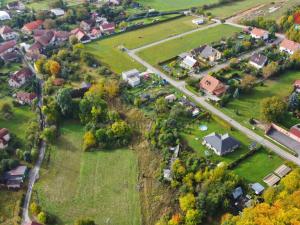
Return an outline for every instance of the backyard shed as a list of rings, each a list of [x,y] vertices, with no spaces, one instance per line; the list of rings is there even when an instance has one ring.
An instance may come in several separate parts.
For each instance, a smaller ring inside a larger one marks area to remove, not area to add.
[[[282,165],[275,170],[274,173],[280,177],[281,178],[282,178],[288,174],[292,169],[284,164]]]
[[[263,180],[268,186],[273,186],[277,184],[280,180],[280,178],[276,175],[273,173],[268,174],[265,178],[264,176]]]

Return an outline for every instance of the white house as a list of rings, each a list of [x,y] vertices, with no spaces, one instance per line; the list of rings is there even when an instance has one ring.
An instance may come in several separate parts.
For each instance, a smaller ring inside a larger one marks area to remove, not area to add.
[[[55,9],[51,9],[50,11],[53,15],[58,16],[56,17],[62,16],[66,13],[65,12],[63,9],[59,8],[53,8]]]
[[[2,21],[6,20],[10,20],[11,18],[9,14],[5,11],[0,11],[0,20]]]
[[[171,94],[167,96],[166,95],[165,100],[169,102],[173,102],[177,99],[175,95],[173,94]]]
[[[269,37],[269,32],[265,30],[257,28],[255,28],[251,30],[251,37],[257,39],[267,40]]]
[[[193,69],[193,67],[197,64],[197,60],[192,57],[188,55],[188,57],[187,55],[181,63],[180,66],[186,69]]]
[[[122,76],[123,80],[127,81],[129,77],[138,76],[139,76],[139,72],[140,73],[137,69],[133,69],[125,72],[122,72]]]
[[[10,78],[8,82],[10,87],[18,88],[25,84],[29,78],[31,78],[33,75],[32,71],[28,68],[24,68],[14,73]]]
[[[295,53],[295,52],[300,50],[300,44],[296,42],[286,39],[285,39],[281,42],[280,46],[280,50],[281,52],[285,52],[291,55]]]
[[[138,76],[132,76],[134,77],[129,77],[127,80],[128,84],[132,87],[135,87],[140,84],[140,77]]]
[[[193,22],[194,24],[199,25],[204,24],[205,21],[203,17],[199,17],[197,18],[192,20],[192,24]]]
[[[0,128],[0,149],[5,149],[8,145],[9,139],[10,141],[10,136],[9,131],[5,128]]]

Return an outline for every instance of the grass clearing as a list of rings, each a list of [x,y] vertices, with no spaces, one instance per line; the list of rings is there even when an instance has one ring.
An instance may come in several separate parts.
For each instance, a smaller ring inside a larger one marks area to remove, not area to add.
[[[300,71],[290,71],[280,75],[276,78],[272,80],[267,80],[263,86],[259,86],[254,89],[249,95],[242,95],[237,99],[232,100],[225,108],[221,108],[222,111],[227,114],[232,118],[240,122],[249,126],[249,119],[252,118],[260,119],[260,104],[261,100],[265,98],[274,96],[278,96],[283,98],[288,96],[292,91],[293,87],[292,85],[295,80],[300,79]],[[281,125],[289,129],[293,125],[300,122],[300,120],[296,119],[291,116],[287,116],[290,118],[286,118]],[[237,110],[239,111],[239,116],[234,112]]]
[[[153,8],[160,11],[169,11],[183,9],[188,9],[192,7],[198,7],[202,6],[206,4],[216,3],[219,1],[217,0],[184,0],[186,1],[180,0],[138,0],[139,3],[146,7]]]
[[[247,182],[251,183],[258,182],[264,185],[265,185],[262,180],[264,177],[273,171],[282,164],[285,161],[278,156],[273,153],[269,153],[265,150],[260,150],[260,151],[256,153],[252,156],[246,159],[237,166],[233,171],[238,175],[246,179]]]
[[[58,218],[58,224],[73,224],[76,219],[82,217],[94,219],[97,224],[132,225],[136,225],[140,224],[141,216],[139,198],[139,193],[136,186],[138,173],[137,160],[134,152],[128,149],[119,149],[115,150],[84,153],[81,148],[84,131],[83,127],[77,123],[67,122],[62,126],[61,130],[62,134],[57,143],[56,147],[52,150],[51,159],[47,169],[42,169],[41,180],[36,184],[35,188],[39,194],[34,196],[45,210],[57,216]]]
[[[179,54],[190,50],[201,45],[211,43],[215,41],[219,41],[223,37],[227,37],[231,36],[235,33],[241,31],[241,29],[228,25],[223,24],[204,30],[198,31],[180,38],[174,39],[170,41],[149,48],[141,51],[137,54],[151,64],[154,65],[158,65],[158,63],[174,57]]]
[[[119,73],[125,70],[136,68],[141,70],[145,69],[143,66],[136,62],[132,59],[124,52],[120,51],[120,46],[124,46],[127,48],[131,49],[135,48],[158,41],[174,35],[189,31],[197,28],[198,27],[191,22],[193,17],[189,16],[187,17],[183,17],[144,28],[122,34],[109,38],[102,40],[92,42],[86,45],[86,50],[91,53],[98,57],[101,61],[108,65],[114,72]]]
[[[214,16],[216,16],[220,18],[227,18],[229,17],[245,11],[263,4],[267,4],[275,1],[273,0],[241,0],[243,1],[238,1],[231,3],[229,3],[220,7],[217,7],[207,11],[211,12]]]
[[[52,8],[51,6],[52,0],[41,0],[37,1],[32,1],[25,5],[28,7],[35,10],[48,10]],[[82,4],[85,2],[82,0],[66,0],[65,3],[69,6],[71,7],[77,5]]]

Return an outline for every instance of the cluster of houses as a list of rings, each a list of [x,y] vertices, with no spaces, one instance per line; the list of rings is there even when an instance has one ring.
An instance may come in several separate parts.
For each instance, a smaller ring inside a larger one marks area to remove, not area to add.
[[[218,50],[209,45],[204,45],[187,52],[183,53],[178,56],[180,67],[181,67],[188,70],[192,72],[196,70],[200,66],[204,63],[213,64],[217,61],[221,59],[222,55]]]
[[[81,21],[79,27],[71,31],[70,33],[76,37],[79,42],[86,43],[91,41],[92,40],[100,38],[103,35],[110,35],[114,33],[116,28],[116,27],[115,23],[111,22],[107,22],[109,21],[104,17],[100,17],[97,13],[92,13],[90,19]]]

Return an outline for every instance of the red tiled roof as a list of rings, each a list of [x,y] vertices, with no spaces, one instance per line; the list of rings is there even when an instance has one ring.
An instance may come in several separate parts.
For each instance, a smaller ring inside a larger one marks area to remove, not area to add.
[[[267,33],[269,32],[267,31],[262,29],[256,28],[255,28],[251,31],[251,35],[252,34],[256,36],[262,37],[263,36]]]
[[[103,30],[110,30],[115,29],[115,24],[113,23],[105,23],[107,24],[102,24],[101,26]]]
[[[7,34],[13,32],[13,31],[10,27],[5,25],[6,26],[1,27],[0,30],[0,34]]]
[[[216,95],[220,95],[224,93],[226,90],[226,86],[220,81],[212,76],[208,75],[205,75],[200,82],[200,88],[201,88],[211,93]]]
[[[91,34],[96,35],[100,34],[101,32],[99,29],[93,28],[91,32]]]
[[[39,51],[42,49],[42,45],[38,42],[37,41],[29,47],[28,51],[34,52],[35,51],[41,52]]]
[[[0,45],[0,54],[3,53],[9,49],[15,47],[17,43],[15,40],[12,40],[5,42],[1,44]]]
[[[43,20],[35,20],[37,21],[33,21],[24,25],[22,29],[26,29],[30,31],[31,31],[41,28],[39,27],[43,24]]]
[[[286,39],[285,39],[281,42],[280,47],[286,48],[284,49],[288,49],[292,51],[296,51],[300,49],[300,44],[296,42]]]
[[[49,30],[45,32],[40,36],[36,36],[33,38],[43,46],[47,46],[53,38],[54,37],[54,33],[53,31],[49,31]]]
[[[38,96],[34,93],[23,92],[19,92],[17,93],[16,94],[16,98],[23,101],[31,101],[37,97]]]
[[[54,84],[52,85],[58,86],[62,86],[64,83],[64,79],[62,78],[58,78],[54,79],[52,83]]]

